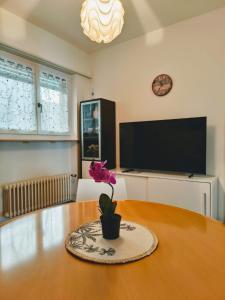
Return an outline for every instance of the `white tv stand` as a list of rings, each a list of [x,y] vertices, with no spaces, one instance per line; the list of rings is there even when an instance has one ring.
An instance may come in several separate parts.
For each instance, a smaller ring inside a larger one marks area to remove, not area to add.
[[[212,176],[201,176],[195,175],[190,178],[186,175],[172,174],[148,172],[141,172],[133,171],[124,173],[119,169],[115,170],[117,177],[125,178],[127,189],[129,199],[138,200],[143,200],[167,204],[191,210],[213,218],[217,218],[217,178]]]

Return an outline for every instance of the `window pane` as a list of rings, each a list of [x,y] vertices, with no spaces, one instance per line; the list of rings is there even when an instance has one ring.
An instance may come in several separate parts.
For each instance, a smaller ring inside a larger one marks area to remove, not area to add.
[[[53,72],[48,72],[42,71],[40,77],[40,101],[42,105],[41,120],[41,131],[46,132],[61,133],[65,133],[69,132],[68,107],[68,84],[67,79],[52,73]]]
[[[35,98],[34,75],[33,69],[30,66],[16,62],[15,60],[8,59],[0,56],[0,130],[9,131],[7,130],[27,131],[27,132],[36,130],[36,102]]]

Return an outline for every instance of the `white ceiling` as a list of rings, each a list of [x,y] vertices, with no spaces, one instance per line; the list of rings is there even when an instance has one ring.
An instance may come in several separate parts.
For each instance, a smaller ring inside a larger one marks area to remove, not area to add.
[[[103,44],[100,45],[89,40],[82,32],[80,24],[80,10],[83,0],[0,0],[0,6],[5,9],[54,34],[66,40],[87,52],[92,52],[107,46]],[[121,35],[110,44],[114,44],[134,38],[147,32],[155,30],[178,22],[207,12],[221,7],[225,6],[225,0],[121,0],[125,9],[125,24]]]

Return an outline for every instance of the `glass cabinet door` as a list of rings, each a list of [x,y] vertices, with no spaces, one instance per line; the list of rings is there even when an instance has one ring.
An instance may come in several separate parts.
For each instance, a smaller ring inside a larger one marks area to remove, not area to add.
[[[82,159],[92,160],[93,159],[100,160],[101,158],[101,145],[100,136],[101,138],[100,131],[100,101],[89,101],[91,102],[87,102],[81,103],[81,131],[82,153]]]

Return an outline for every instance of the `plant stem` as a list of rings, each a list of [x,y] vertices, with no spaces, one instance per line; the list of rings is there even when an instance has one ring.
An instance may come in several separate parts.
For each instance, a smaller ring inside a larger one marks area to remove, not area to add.
[[[107,183],[111,186],[112,190],[112,192],[111,201],[113,201],[114,192],[114,188],[112,184],[111,183]]]

